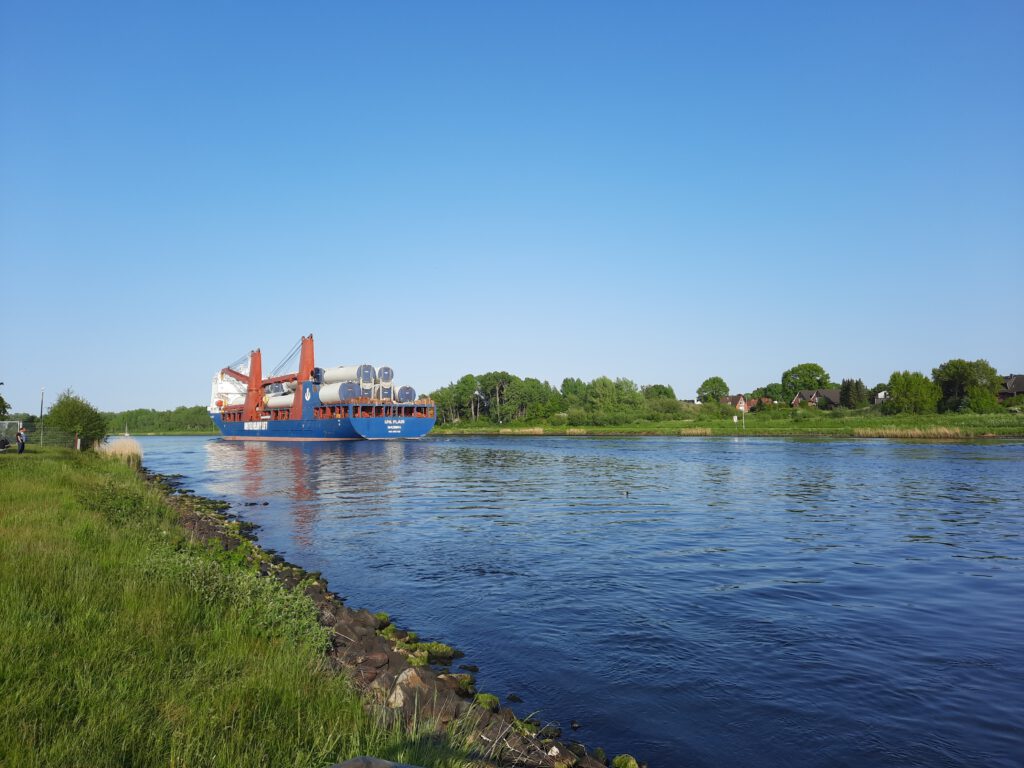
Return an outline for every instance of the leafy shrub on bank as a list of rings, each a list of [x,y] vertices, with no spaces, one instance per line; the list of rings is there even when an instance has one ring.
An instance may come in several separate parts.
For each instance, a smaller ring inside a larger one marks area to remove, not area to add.
[[[102,414],[84,399],[74,394],[71,389],[66,389],[58,398],[47,415],[45,423],[69,434],[76,434],[81,438],[83,448],[88,448],[102,439],[106,433],[106,423]]]

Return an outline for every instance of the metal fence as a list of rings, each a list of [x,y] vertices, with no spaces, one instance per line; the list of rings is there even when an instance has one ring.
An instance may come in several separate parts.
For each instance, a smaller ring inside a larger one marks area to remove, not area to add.
[[[16,443],[16,436],[20,427],[24,425],[26,432],[26,446],[41,445],[74,448],[75,436],[45,425],[45,420],[41,422],[0,421],[0,437],[6,438],[13,447]]]
[[[0,445],[7,447],[15,446],[17,432],[21,425],[21,422],[13,421],[0,421]]]

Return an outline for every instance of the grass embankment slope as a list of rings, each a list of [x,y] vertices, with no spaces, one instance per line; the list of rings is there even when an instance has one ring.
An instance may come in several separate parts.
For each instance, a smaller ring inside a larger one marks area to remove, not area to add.
[[[813,409],[799,408],[748,414],[739,424],[732,421],[732,414],[705,416],[661,422],[641,422],[613,426],[529,424],[498,425],[484,421],[467,421],[434,427],[433,434],[608,435],[747,436],[868,437],[926,439],[963,439],[989,437],[1024,438],[1024,415],[1008,412],[996,414],[944,414],[922,415],[902,414],[889,416],[873,412],[817,411]]]
[[[283,589],[274,579],[262,578],[238,556],[190,540],[164,495],[123,462],[90,454],[34,447],[23,455],[0,453],[0,765],[321,766],[362,754],[430,766],[459,766],[467,763],[451,745],[384,727],[363,705],[346,678],[328,671],[323,651],[327,638],[306,595]]]

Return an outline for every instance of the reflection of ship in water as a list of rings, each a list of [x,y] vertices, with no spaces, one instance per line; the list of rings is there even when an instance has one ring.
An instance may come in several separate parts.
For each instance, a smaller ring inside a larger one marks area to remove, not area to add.
[[[323,443],[289,442],[230,442],[214,440],[206,443],[206,466],[211,480],[210,489],[217,495],[234,501],[236,507],[259,506],[261,514],[246,514],[244,509],[237,510],[246,518],[262,518],[252,521],[267,525],[266,516],[270,515],[276,524],[286,517],[293,521],[292,535],[302,548],[315,542],[317,525],[321,518],[339,519],[386,516],[397,474],[403,467],[407,451],[416,449],[414,444],[403,442],[345,442]]]

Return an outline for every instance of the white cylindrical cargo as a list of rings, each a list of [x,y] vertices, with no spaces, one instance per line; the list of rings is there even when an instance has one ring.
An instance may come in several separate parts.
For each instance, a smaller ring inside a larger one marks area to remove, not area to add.
[[[336,404],[342,402],[341,389],[343,382],[338,382],[322,386],[319,391],[319,398],[321,403],[326,404]]]
[[[370,386],[376,381],[377,374],[374,367],[368,364],[362,364],[359,368],[358,380],[363,387]]]
[[[380,384],[385,385],[392,383],[394,376],[394,370],[389,366],[382,366],[377,369],[377,377]]]
[[[394,390],[391,384],[380,384],[380,392],[379,396],[381,400],[388,401],[392,401],[394,398]]]
[[[401,386],[397,392],[397,401],[400,403],[410,403],[416,401],[416,393],[413,387],[409,386]]]
[[[323,386],[319,389],[319,397],[322,404],[335,404],[350,401],[360,396],[360,390],[358,385],[354,382],[338,382]]]
[[[294,402],[294,394],[286,394],[282,395],[269,396],[264,399],[266,407],[271,408],[290,408]]]
[[[324,371],[322,380],[323,384],[331,384],[348,381],[356,381],[358,378],[358,371],[360,366],[338,366],[340,367],[326,368]]]
[[[359,382],[364,385],[372,385],[376,377],[376,371],[372,365],[366,364],[358,365],[342,366],[324,369],[322,383],[327,384],[331,384],[340,382],[355,381]]]

